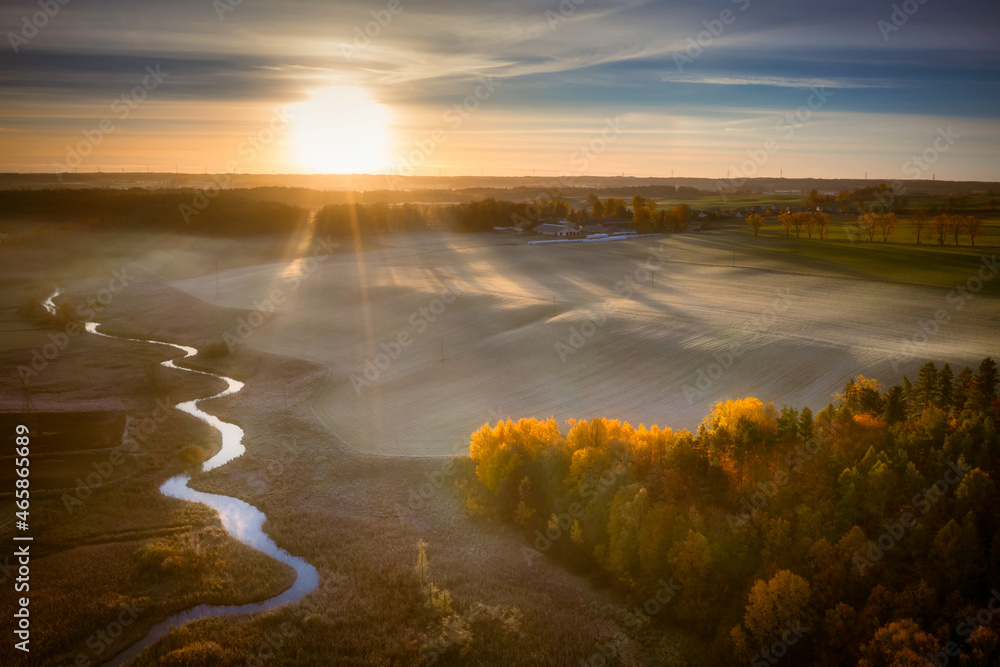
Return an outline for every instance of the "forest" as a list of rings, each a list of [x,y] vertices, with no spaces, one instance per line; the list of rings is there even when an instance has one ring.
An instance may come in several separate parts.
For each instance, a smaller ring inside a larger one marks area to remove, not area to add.
[[[98,189],[50,190],[14,190],[0,191],[0,219],[33,221],[57,219],[66,225],[81,225],[93,229],[112,229],[116,231],[170,231],[196,235],[234,237],[270,234],[291,234],[306,218],[306,210],[282,203],[252,198],[237,190],[150,190],[134,188],[126,190]]]
[[[471,436],[469,456],[457,459],[457,489],[470,515],[523,530],[525,561],[548,557],[625,595],[636,610],[624,623],[638,631],[680,629],[706,664],[753,664],[898,666],[995,664],[1000,605],[1000,518],[995,480],[1000,471],[996,422],[1000,415],[997,364],[987,356],[976,370],[924,363],[916,380],[884,388],[874,379],[856,376],[818,413],[748,398],[719,402],[694,433],[600,418],[570,422],[564,435],[554,420],[523,419],[484,425]]]

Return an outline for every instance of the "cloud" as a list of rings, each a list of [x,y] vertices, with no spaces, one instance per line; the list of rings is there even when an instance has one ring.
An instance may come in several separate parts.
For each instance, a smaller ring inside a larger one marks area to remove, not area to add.
[[[662,75],[661,80],[665,82],[719,85],[754,86],[765,86],[789,88],[802,88],[821,87],[841,89],[888,88],[899,87],[892,82],[799,77],[751,75],[705,75],[674,73],[669,72]]]

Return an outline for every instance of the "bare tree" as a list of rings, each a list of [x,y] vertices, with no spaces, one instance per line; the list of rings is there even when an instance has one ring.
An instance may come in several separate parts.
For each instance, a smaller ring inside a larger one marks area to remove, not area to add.
[[[921,244],[921,233],[927,224],[929,216],[927,210],[924,208],[920,208],[915,211],[913,217],[913,223],[917,236],[916,240],[917,244]]]

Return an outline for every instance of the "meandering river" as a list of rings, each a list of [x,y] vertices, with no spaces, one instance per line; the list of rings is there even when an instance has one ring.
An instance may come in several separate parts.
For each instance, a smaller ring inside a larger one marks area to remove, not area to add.
[[[236,539],[290,566],[297,574],[292,586],[279,595],[261,602],[242,605],[199,605],[176,614],[155,625],[141,641],[114,657],[105,665],[127,665],[146,648],[168,633],[173,628],[207,617],[254,613],[299,600],[318,586],[318,571],[302,558],[290,554],[276,545],[261,528],[266,518],[263,513],[251,505],[236,498],[197,491],[189,487],[190,475],[182,474],[169,479],[161,485],[160,492],[167,496],[207,505],[218,511],[224,529]],[[222,438],[222,450],[201,465],[203,471],[212,470],[242,455],[246,451],[242,441],[244,433],[239,426],[224,421],[198,408],[199,402],[237,393],[244,387],[243,383],[228,377],[178,366],[173,359],[160,363],[165,367],[220,379],[227,384],[227,388],[213,395],[177,404],[176,408],[201,420],[219,432]],[[184,353],[183,360],[194,356],[199,352],[196,348],[158,341],[113,336],[100,332],[96,322],[86,322],[85,327],[90,334],[145,344],[165,345]],[[46,300],[47,305],[57,295],[58,291]]]

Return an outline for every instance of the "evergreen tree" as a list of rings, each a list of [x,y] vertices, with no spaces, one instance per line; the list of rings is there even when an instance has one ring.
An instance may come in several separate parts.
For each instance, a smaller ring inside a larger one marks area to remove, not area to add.
[[[807,440],[813,437],[813,415],[811,409],[807,406],[802,408],[799,414],[799,426],[798,428],[801,438]]]
[[[928,361],[920,368],[917,381],[914,387],[914,403],[918,411],[922,411],[938,403],[938,373],[935,365],[933,361]]]
[[[894,385],[885,393],[883,414],[890,424],[906,419],[906,405],[903,399],[903,387],[899,385]]]
[[[976,396],[977,406],[980,410],[985,411],[989,409],[997,399],[997,394],[998,372],[997,365],[991,357],[986,357],[981,363],[973,384]]]
[[[953,374],[949,364],[945,363],[939,374],[938,395],[938,400],[936,404],[946,415],[950,413],[954,397]]]
[[[953,410],[956,416],[963,411],[970,395],[972,388],[974,377],[970,368],[967,365],[958,375],[953,386]]]

